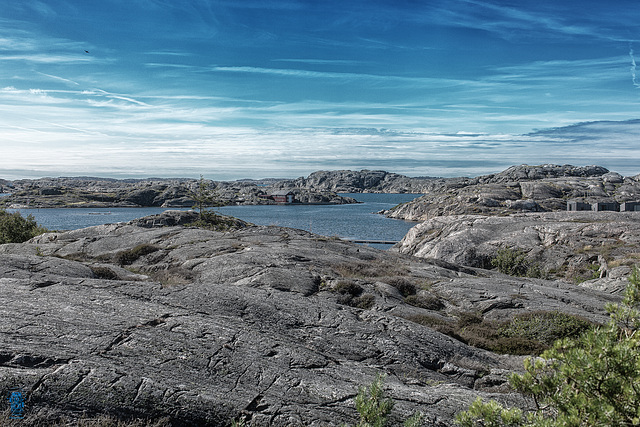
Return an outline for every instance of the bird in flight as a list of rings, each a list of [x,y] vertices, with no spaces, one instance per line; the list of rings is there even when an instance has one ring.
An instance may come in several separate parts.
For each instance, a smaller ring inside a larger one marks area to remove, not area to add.
[[[89,54],[90,52],[88,50],[84,50],[85,53]]]

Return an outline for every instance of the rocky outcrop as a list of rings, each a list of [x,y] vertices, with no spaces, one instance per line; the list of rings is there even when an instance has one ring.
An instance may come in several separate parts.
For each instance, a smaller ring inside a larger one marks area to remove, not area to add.
[[[500,274],[381,251],[286,228],[247,226],[235,231],[222,232],[182,226],[150,227],[144,218],[128,224],[112,224],[61,233],[47,233],[23,244],[0,244],[0,395],[13,386],[25,390],[27,413],[54,421],[60,416],[111,414],[118,417],[169,418],[173,425],[226,425],[244,415],[252,425],[336,425],[356,422],[353,399],[359,386],[369,383],[380,373],[387,373],[386,390],[396,403],[390,425],[395,425],[415,411],[424,412],[426,425],[450,426],[455,413],[467,407],[477,396],[496,398],[518,406],[526,404],[505,388],[507,374],[521,366],[521,357],[498,355],[469,346],[428,327],[405,319],[424,314],[452,321],[469,310],[493,320],[536,309],[558,310],[600,321],[606,319],[603,304],[617,299],[608,294],[563,283],[505,276]],[[408,283],[417,288],[419,296],[439,301],[426,308],[406,304],[397,283]]]
[[[43,178],[36,180],[21,180],[12,182],[11,196],[0,199],[2,205],[15,208],[26,207],[50,208],[71,207],[138,207],[142,206],[169,207],[193,207],[195,203],[193,195],[198,186],[198,181],[186,179],[119,180],[98,178]],[[257,204],[274,204],[274,202],[261,197],[281,188],[282,185],[261,186],[259,182],[236,181],[232,182],[218,182],[206,181],[217,202],[224,205]],[[340,196],[330,191],[294,187],[290,189],[296,194],[296,203],[323,204],[338,204],[357,203],[355,199]]]
[[[634,201],[640,200],[640,181],[635,177],[625,177],[598,166],[577,167],[568,165],[545,165],[535,166],[521,165],[512,167],[500,173],[472,178],[458,178],[430,180],[429,187],[425,189],[425,195],[395,208],[388,212],[388,217],[416,221],[425,220],[436,216],[470,214],[500,215],[519,212],[538,212],[566,210],[567,200],[578,200],[587,202]]]
[[[573,282],[586,282],[582,285],[597,287],[614,292],[622,291],[626,286],[626,278],[640,258],[640,213],[632,212],[556,212],[552,213],[534,213],[499,216],[465,215],[436,217],[415,226],[408,233],[392,250],[428,259],[434,258],[462,265],[491,268],[491,259],[497,256],[498,250],[506,248],[526,253],[526,262],[538,269],[536,274],[561,278]]]
[[[311,174],[307,178],[302,177],[295,180],[287,181],[282,181],[278,185],[284,188],[289,186],[293,187],[319,191],[329,191],[337,193],[422,193],[428,185],[428,181],[433,178],[413,178],[398,174],[384,171],[377,171],[363,170],[359,171],[343,170],[335,171],[318,171]]]

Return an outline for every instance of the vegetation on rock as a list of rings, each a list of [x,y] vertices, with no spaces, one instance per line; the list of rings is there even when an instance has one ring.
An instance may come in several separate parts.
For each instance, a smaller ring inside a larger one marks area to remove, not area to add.
[[[200,216],[200,220],[205,220],[209,213],[206,209],[207,207],[220,206],[218,194],[211,188],[211,183],[206,181],[201,174],[195,190],[190,190],[189,193],[190,198],[194,200],[195,204],[194,209],[198,210]]]
[[[0,244],[9,243],[22,243],[36,236],[48,231],[46,228],[39,226],[32,215],[28,215],[24,217],[17,212],[10,213],[3,209],[0,209]]]
[[[502,273],[513,276],[523,277],[542,278],[544,275],[540,267],[536,264],[527,259],[525,250],[517,249],[504,248],[498,250],[495,257],[491,261],[491,265],[496,268]]]
[[[440,317],[425,315],[415,315],[408,318],[412,321],[427,326],[469,345],[502,354],[525,355],[537,355],[550,348],[557,339],[577,336],[593,326],[591,322],[580,317],[560,312],[540,311],[517,315],[510,320],[500,322],[486,320],[478,313],[462,312],[456,322]]]
[[[159,248],[150,244],[140,244],[131,249],[118,252],[115,256],[115,261],[120,265],[129,265],[133,263],[141,257],[149,254],[159,250]]]
[[[457,422],[463,427],[488,426],[593,426],[597,425],[618,426],[640,425],[640,286],[640,271],[635,268],[621,304],[609,304],[606,309],[610,314],[609,324],[598,328],[589,329],[577,338],[567,338],[556,341],[553,347],[535,359],[525,359],[525,374],[513,374],[510,379],[511,385],[525,396],[532,399],[535,407],[534,411],[524,412],[518,409],[507,409],[493,400],[487,403],[478,400],[466,411],[457,415]]]

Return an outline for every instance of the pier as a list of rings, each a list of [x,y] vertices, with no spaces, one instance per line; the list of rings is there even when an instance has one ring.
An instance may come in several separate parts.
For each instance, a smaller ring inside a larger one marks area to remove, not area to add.
[[[347,238],[343,239],[342,240],[354,243],[365,244],[384,244],[393,245],[400,242],[397,241],[379,240],[372,240],[352,239],[345,239]]]

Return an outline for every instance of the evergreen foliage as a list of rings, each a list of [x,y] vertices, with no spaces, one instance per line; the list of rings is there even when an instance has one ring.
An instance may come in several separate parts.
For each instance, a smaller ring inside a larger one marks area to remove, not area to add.
[[[394,405],[393,400],[384,396],[383,383],[384,379],[384,375],[378,375],[370,386],[360,387],[358,394],[355,399],[356,409],[360,415],[360,420],[356,427],[381,427],[385,425],[388,416]]]
[[[215,191],[211,189],[210,181],[208,183],[201,175],[195,190],[189,190],[189,196],[194,200],[195,204],[194,208],[198,210],[200,216],[200,220],[207,220],[207,207],[215,206],[219,206],[218,196]]]
[[[48,231],[47,229],[38,225],[32,215],[28,215],[24,217],[17,212],[13,213],[10,213],[3,209],[0,209],[0,244],[9,243],[21,243]]]

